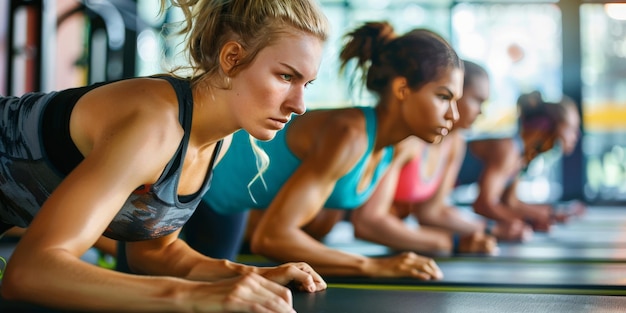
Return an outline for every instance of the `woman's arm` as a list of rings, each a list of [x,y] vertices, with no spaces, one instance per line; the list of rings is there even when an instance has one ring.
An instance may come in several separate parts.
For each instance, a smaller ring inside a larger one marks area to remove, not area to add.
[[[453,245],[452,235],[444,231],[426,227],[412,228],[399,217],[391,212],[393,200],[400,171],[404,165],[420,151],[410,146],[422,145],[426,143],[412,141],[408,139],[398,144],[392,163],[369,200],[353,212],[351,217],[356,237],[362,239],[374,242],[402,251],[413,251],[425,253],[448,253],[452,251]]]
[[[256,267],[240,264],[226,260],[214,259],[205,256],[188,246],[186,242],[178,238],[180,230],[169,235],[151,240],[132,242],[126,242],[126,250],[128,263],[133,272],[143,274],[163,276],[173,276],[198,281],[214,281],[227,278],[231,278],[243,274],[256,272]]]
[[[344,252],[327,247],[304,232],[301,228],[314,218],[324,205],[326,200],[332,192],[337,180],[350,170],[361,157],[367,144],[367,138],[363,131],[364,125],[329,123],[318,133],[319,139],[313,144],[315,148],[304,157],[300,166],[282,187],[261,219],[252,237],[251,245],[253,252],[262,254],[273,259],[283,261],[301,260],[307,262],[322,275],[394,276],[406,276],[424,279],[441,278],[441,273],[432,260],[423,258],[411,253],[391,258],[376,259]]]
[[[503,201],[508,191],[516,184],[517,174],[521,165],[520,152],[512,140],[506,138],[501,139],[472,142],[473,147],[484,163],[484,169],[478,182],[480,191],[473,205],[474,211],[479,214],[496,221],[496,225],[491,229],[491,233],[500,240],[524,241],[532,237],[533,231],[525,222],[522,215],[514,211]]]
[[[473,221],[462,215],[457,208],[449,204],[447,201],[453,189],[464,158],[466,146],[465,140],[460,133],[455,131],[443,140],[449,140],[452,147],[448,150],[450,155],[442,158],[448,161],[445,170],[441,185],[430,199],[417,203],[412,203],[412,210],[421,225],[426,225],[438,227],[463,235],[469,235],[478,232],[483,232],[485,226],[483,222],[479,221]],[[439,144],[447,144],[443,142]]]
[[[262,267],[250,266],[223,259],[215,259],[207,257],[188,246],[186,242],[178,238],[178,231],[167,236],[152,240],[126,243],[128,264],[135,272],[152,275],[181,277],[189,280],[210,282],[252,273],[259,274],[280,284],[285,285],[293,281],[303,290],[312,292],[326,289],[326,283],[307,263],[289,263],[274,267]]]
[[[519,152],[514,146],[513,142],[506,137],[505,139],[489,140],[471,143],[474,149],[480,150],[481,160],[484,164],[484,169],[478,182],[479,186],[479,193],[473,205],[475,212],[493,220],[510,223],[522,219],[521,215],[511,210],[503,201],[506,188],[513,183],[515,168],[519,166]]]
[[[502,201],[513,211],[521,215],[525,221],[529,223],[535,231],[542,231],[546,232],[549,231],[552,223],[552,213],[553,209],[551,205],[547,204],[530,204],[519,199],[516,191],[520,180],[516,180],[506,191]]]
[[[355,233],[355,237],[384,245],[396,250],[403,251],[413,251],[428,254],[450,253],[453,249],[453,241],[452,234],[444,230],[428,227],[420,227],[414,228],[410,226],[404,221],[390,211],[391,206],[389,197],[383,194],[396,190],[393,188],[388,188],[388,181],[394,180],[396,175],[387,173],[374,193],[368,202],[353,212],[351,220],[354,226]]]

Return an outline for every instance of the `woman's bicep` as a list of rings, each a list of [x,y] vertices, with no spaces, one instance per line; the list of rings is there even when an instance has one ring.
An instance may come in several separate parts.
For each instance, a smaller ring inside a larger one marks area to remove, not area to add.
[[[484,168],[483,172],[479,180],[479,193],[478,197],[484,201],[488,201],[491,202],[495,201],[499,201],[503,194],[508,183],[508,177],[507,172],[505,167],[499,166],[486,164]]]
[[[440,187],[438,188],[434,198],[436,203],[441,204],[449,197],[456,185],[457,179],[460,172],[465,155],[466,147],[465,139],[458,133],[457,137],[451,138],[455,140],[450,150],[448,150],[448,156],[442,156],[442,159],[447,160],[447,164],[444,168],[443,176]]]
[[[256,230],[266,231],[270,230],[277,231],[288,228],[299,228],[310,222],[321,209],[334,188],[336,180],[316,170],[316,168],[303,164],[295,171],[285,183],[271,202]]]
[[[333,138],[326,136],[319,139],[312,150],[302,159],[300,165],[283,185],[271,203],[259,226],[263,228],[273,228],[273,231],[278,231],[286,226],[299,228],[310,222],[322,208],[334,189],[336,182],[350,170],[362,155],[358,148],[351,145],[358,144],[358,140],[348,144],[343,144],[351,140],[337,136]]]
[[[408,154],[400,154],[396,154],[389,167],[386,171],[384,175],[378,183],[374,191],[367,201],[352,213],[353,221],[362,220],[374,221],[378,217],[385,216],[391,213],[392,207],[394,203],[396,192],[398,186],[401,173],[403,167],[413,155]]]

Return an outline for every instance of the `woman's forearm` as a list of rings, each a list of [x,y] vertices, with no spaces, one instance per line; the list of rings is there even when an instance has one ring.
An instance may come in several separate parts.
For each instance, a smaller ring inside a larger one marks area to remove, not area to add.
[[[485,201],[479,197],[474,203],[473,206],[475,212],[483,216],[497,221],[512,222],[512,221],[522,219],[522,215],[518,214],[502,203],[498,201]]]
[[[168,277],[143,276],[120,273],[95,266],[84,262],[67,251],[58,250],[38,253],[27,258],[12,259],[3,278],[2,294],[5,299],[31,302],[50,307],[73,310],[88,311],[121,312],[188,311],[184,300],[199,283]]]
[[[205,256],[191,248],[180,238],[165,246],[157,246],[153,249],[148,249],[144,243],[136,243],[141,247],[133,249],[133,244],[129,244],[128,255],[129,263],[134,270],[143,274],[152,275],[177,277],[199,281],[213,281],[237,276],[255,271],[255,267],[241,264],[222,259],[215,259]]]
[[[433,208],[432,212],[427,212],[427,208],[415,210],[417,218],[420,224],[421,225],[425,225],[443,228],[449,231],[463,235],[469,235],[484,230],[484,223],[480,221],[472,220],[463,216],[460,212],[458,208],[447,205],[443,205],[438,208]]]
[[[311,265],[320,275],[331,275],[354,276],[373,275],[368,272],[366,264],[368,258],[362,256],[344,252],[326,246],[322,243],[312,238],[301,231],[283,237],[273,236],[265,234],[262,238],[253,238],[251,245],[253,252],[260,254],[274,260],[282,262],[304,261]]]
[[[432,253],[451,252],[453,248],[453,243],[452,236],[449,232],[428,227],[413,228],[403,221],[393,216],[389,215],[388,217],[382,218],[378,218],[369,222],[358,220],[353,221],[356,237],[384,245],[396,250],[405,251],[410,251],[426,253]]]

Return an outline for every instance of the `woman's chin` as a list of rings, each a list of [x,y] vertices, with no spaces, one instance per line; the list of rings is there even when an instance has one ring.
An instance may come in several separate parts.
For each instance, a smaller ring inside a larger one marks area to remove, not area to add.
[[[437,144],[441,142],[445,136],[441,135],[437,135],[428,140],[424,140],[431,144]]]
[[[251,134],[255,139],[262,141],[268,141],[272,139],[276,136],[277,131],[271,130],[265,130],[265,131],[257,133]]]

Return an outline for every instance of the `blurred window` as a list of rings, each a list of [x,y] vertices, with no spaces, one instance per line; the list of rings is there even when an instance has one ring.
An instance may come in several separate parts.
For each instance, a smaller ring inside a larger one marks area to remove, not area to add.
[[[585,195],[587,199],[602,201],[621,201],[626,200],[626,55],[626,3],[611,3],[609,4],[583,4],[580,9],[581,23],[582,72],[583,120],[585,124],[583,152],[586,160],[586,170]]]
[[[450,8],[448,1],[364,0],[339,1],[326,0],[321,2],[323,10],[331,22],[332,33],[326,45],[318,79],[306,90],[305,99],[309,108],[335,107],[342,107],[356,105],[373,105],[376,99],[359,85],[351,88],[353,84],[350,80],[351,73],[350,69],[342,75],[339,74],[340,63],[339,58],[340,51],[344,43],[344,34],[369,21],[387,21],[391,23],[398,34],[403,34],[414,28],[426,28],[436,32],[445,38],[449,40]]]
[[[483,113],[475,125],[475,132],[483,134],[511,134],[517,131],[516,100],[520,94],[539,89],[548,101],[556,101],[562,97],[562,78],[561,70],[562,62],[561,17],[559,7],[554,4],[484,4],[462,3],[455,6],[452,11],[452,22],[453,44],[462,58],[468,59],[482,65],[488,70],[491,80],[491,95],[489,101],[483,106]]]

